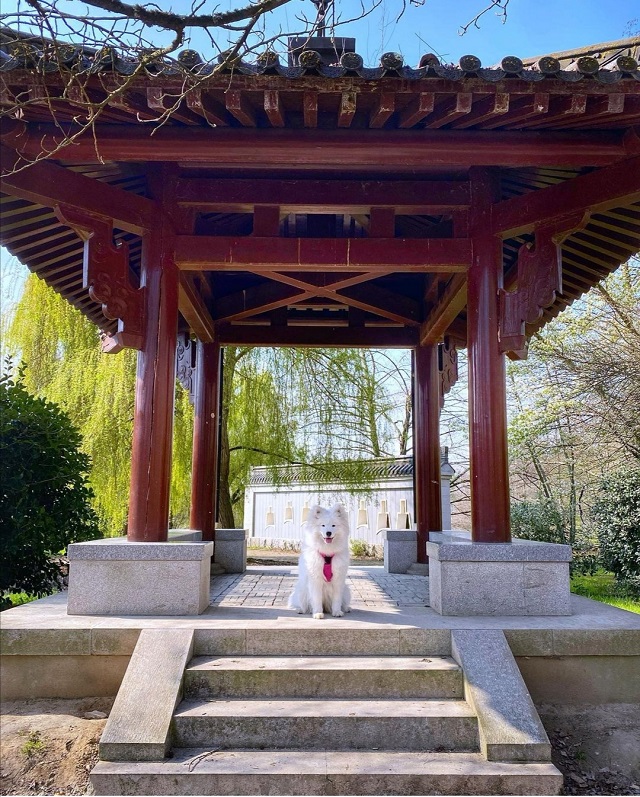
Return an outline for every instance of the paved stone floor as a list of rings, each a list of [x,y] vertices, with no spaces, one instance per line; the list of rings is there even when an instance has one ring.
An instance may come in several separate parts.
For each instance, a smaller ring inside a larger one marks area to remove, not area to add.
[[[297,576],[297,567],[268,568],[248,567],[247,573],[216,576],[211,580],[211,604],[215,606],[276,607],[285,607],[294,587]],[[369,608],[399,606],[429,606],[428,579],[423,576],[387,574],[381,567],[350,568],[347,581],[352,593],[352,607],[357,608]]]

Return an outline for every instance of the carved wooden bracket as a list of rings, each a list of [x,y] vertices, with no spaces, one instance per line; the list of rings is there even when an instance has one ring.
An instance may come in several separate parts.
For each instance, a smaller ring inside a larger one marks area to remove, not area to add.
[[[455,344],[447,337],[443,343],[439,345],[440,393],[440,408],[442,409],[444,405],[445,395],[449,393],[451,389],[458,379],[458,353]]]
[[[118,320],[118,329],[115,335],[102,334],[102,351],[108,353],[115,353],[124,348],[143,349],[145,310],[145,288],[137,288],[131,283],[129,265],[129,248],[125,242],[116,247],[113,242],[113,221],[91,213],[77,210],[66,205],[58,205],[55,209],[56,217],[75,231],[84,242],[85,248],[84,256],[83,283],[91,298],[102,305],[102,311],[106,318]]]
[[[176,377],[178,381],[188,393],[190,404],[194,405],[195,397],[196,375],[196,347],[187,333],[179,333],[177,338],[176,357]]]
[[[558,293],[562,292],[562,260],[561,245],[563,240],[575,231],[582,228],[588,222],[588,215],[578,213],[557,219],[535,229],[535,244],[525,244],[519,248],[517,266],[517,289],[511,292],[500,289],[499,294],[500,309],[499,316],[499,343],[501,352],[515,352],[524,357],[527,349],[526,324],[532,324],[540,318],[544,309],[553,304]]]

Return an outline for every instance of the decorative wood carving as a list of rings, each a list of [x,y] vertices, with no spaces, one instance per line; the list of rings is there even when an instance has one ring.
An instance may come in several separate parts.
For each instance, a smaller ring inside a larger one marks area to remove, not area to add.
[[[102,305],[102,311],[106,318],[118,320],[118,332],[114,335],[102,334],[102,350],[106,353],[115,353],[124,348],[143,349],[145,304],[144,300],[145,288],[136,288],[132,285],[129,274],[129,251],[126,242],[116,246],[113,242],[113,224],[111,220],[61,204],[56,206],[55,212],[58,219],[73,229],[84,242],[85,250],[84,259],[83,282],[91,298]]]
[[[544,309],[553,304],[558,293],[562,293],[562,262],[561,245],[563,240],[573,232],[586,224],[587,218],[583,213],[562,217],[535,229],[535,244],[523,244],[519,251],[517,265],[517,290],[509,292],[500,288],[499,293],[500,308],[499,323],[499,343],[501,352],[515,352],[523,356],[527,348],[526,331],[526,324],[532,324],[540,318]]]
[[[176,358],[176,379],[189,394],[189,401],[193,406],[195,399],[196,375],[196,348],[188,333],[179,333],[177,337]]]
[[[445,395],[449,393],[451,389],[458,379],[458,354],[456,346],[449,338],[445,338],[445,341],[439,347],[440,392],[440,409],[444,406]]]

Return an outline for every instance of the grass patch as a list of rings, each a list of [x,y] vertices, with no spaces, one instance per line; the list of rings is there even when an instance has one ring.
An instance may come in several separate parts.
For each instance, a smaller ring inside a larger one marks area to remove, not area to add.
[[[24,745],[22,746],[21,751],[26,757],[31,757],[38,753],[44,751],[45,745],[41,738],[39,731],[33,731],[29,733],[28,738]]]
[[[576,594],[600,601],[622,609],[636,613],[640,613],[640,600],[627,592],[623,586],[617,583],[613,574],[599,569],[594,575],[574,575],[571,579],[571,591]]]
[[[0,606],[4,609],[12,608],[38,599],[36,595],[35,595],[24,592],[18,592],[16,593],[0,593]]]

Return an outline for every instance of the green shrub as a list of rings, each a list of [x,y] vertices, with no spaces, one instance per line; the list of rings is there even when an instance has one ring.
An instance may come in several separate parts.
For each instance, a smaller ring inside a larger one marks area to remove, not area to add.
[[[561,511],[552,500],[545,499],[537,499],[539,500],[514,502],[511,505],[511,525],[513,536],[534,541],[567,544],[567,538],[563,516]]]
[[[542,498],[537,500],[516,502],[511,504],[511,524],[513,536],[524,539],[560,544],[569,544],[569,537],[562,512],[552,500]],[[573,557],[570,565],[571,573],[594,574],[600,565],[599,548],[590,540],[581,537],[572,544]]]
[[[600,545],[602,564],[608,570],[614,573],[617,581],[625,584],[631,594],[640,595],[640,467],[635,467],[614,473],[603,481],[591,513],[597,532]]]
[[[352,556],[356,558],[365,558],[374,555],[375,551],[371,551],[374,546],[370,546],[366,541],[358,539],[352,539],[350,542],[350,548]]]
[[[90,459],[78,449],[82,439],[65,414],[56,405],[27,393],[20,376],[15,380],[9,373],[0,377],[0,557],[3,563],[0,573],[0,594],[22,591],[40,596],[53,593],[58,586],[59,566],[52,558],[64,551],[69,543],[99,537],[97,518],[90,504],[92,493],[85,480]]]

